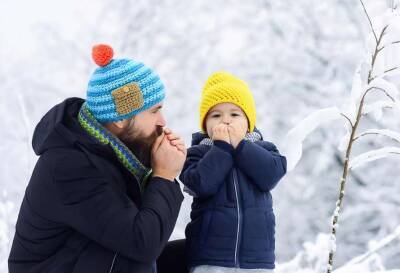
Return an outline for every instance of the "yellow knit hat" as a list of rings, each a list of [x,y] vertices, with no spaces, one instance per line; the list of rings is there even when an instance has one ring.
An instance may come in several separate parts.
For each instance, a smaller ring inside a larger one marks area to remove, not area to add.
[[[256,115],[255,102],[247,84],[240,79],[224,71],[220,71],[211,75],[207,80],[203,88],[200,106],[200,127],[205,133],[204,122],[209,110],[216,105],[222,103],[233,103],[242,109],[248,118],[249,124],[249,130],[251,133],[254,129],[256,121]]]

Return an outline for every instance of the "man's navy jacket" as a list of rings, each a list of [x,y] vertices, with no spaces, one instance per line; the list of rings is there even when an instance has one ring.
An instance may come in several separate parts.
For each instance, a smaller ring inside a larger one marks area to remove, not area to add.
[[[125,272],[154,272],[155,262],[166,244],[173,230],[183,200],[183,196],[178,183],[155,177],[151,178],[142,196],[134,176],[121,164],[111,147],[100,143],[84,131],[76,119],[83,100],[76,98],[71,98],[52,108],[42,119],[37,126],[33,138],[33,147],[36,154],[40,155],[25,193],[16,225],[15,235],[9,258],[9,273],[56,273]]]

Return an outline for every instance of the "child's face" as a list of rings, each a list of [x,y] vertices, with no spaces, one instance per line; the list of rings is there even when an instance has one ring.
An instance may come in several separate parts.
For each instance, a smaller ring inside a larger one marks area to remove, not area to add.
[[[243,132],[240,133],[244,135],[248,129],[248,121],[246,116],[242,109],[236,105],[232,103],[220,103],[211,108],[206,117],[205,124],[206,130],[209,137],[212,138],[213,127],[219,124],[224,124],[228,125],[234,123],[238,124]]]

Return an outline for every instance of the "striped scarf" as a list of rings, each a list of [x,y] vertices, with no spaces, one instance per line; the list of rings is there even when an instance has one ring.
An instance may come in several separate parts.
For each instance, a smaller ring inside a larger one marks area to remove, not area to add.
[[[151,176],[152,170],[145,167],[127,147],[115,136],[109,131],[100,124],[89,110],[85,102],[82,106],[79,112],[78,117],[79,122],[84,129],[93,137],[103,145],[110,145],[114,151],[117,156],[119,160],[133,175],[139,183],[139,187],[142,193],[144,190],[149,177]]]

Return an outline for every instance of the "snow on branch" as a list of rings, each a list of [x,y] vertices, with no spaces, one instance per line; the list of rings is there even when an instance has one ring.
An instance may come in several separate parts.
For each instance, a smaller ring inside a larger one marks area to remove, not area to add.
[[[400,148],[396,147],[386,147],[382,148],[366,152],[350,160],[349,169],[354,169],[363,165],[368,162],[370,162],[379,159],[388,157],[394,155],[399,155],[400,153]]]
[[[400,143],[400,133],[391,130],[385,129],[370,129],[363,132],[353,139],[356,140],[363,136],[367,135],[371,135],[386,136]]]
[[[373,244],[369,251],[361,255],[354,258],[348,262],[345,266],[347,266],[363,262],[365,260],[370,256],[375,253],[382,249],[393,241],[400,238],[400,226],[398,226],[393,232],[381,240]]]
[[[287,170],[290,171],[294,169],[300,159],[302,155],[302,144],[305,138],[310,134],[323,123],[340,118],[341,114],[337,107],[332,107],[328,108],[324,108],[312,113],[299,123],[298,125],[291,129],[285,138],[283,148],[284,153],[287,159],[287,163],[288,165]]]

